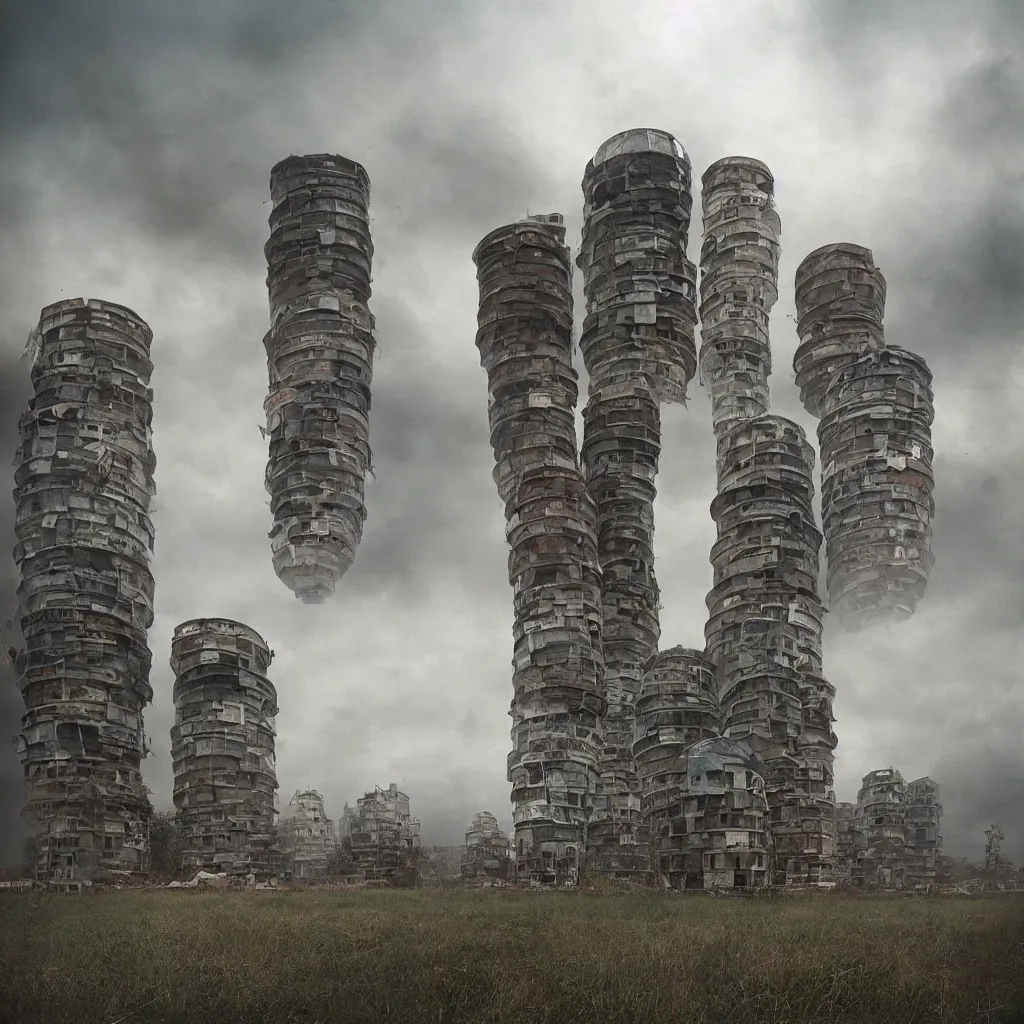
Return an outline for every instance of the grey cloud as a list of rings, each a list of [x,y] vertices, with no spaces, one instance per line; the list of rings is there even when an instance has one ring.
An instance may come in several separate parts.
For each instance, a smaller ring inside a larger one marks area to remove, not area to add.
[[[505,820],[511,614],[501,510],[490,475],[485,378],[473,346],[476,295],[470,253],[484,233],[527,212],[561,210],[578,235],[582,169],[605,134],[651,120],[653,107],[629,113],[612,51],[632,45],[613,21],[602,31],[590,5],[561,5],[544,38],[601,37],[593,53],[527,47],[490,82],[462,77],[458,61],[484,39],[473,5],[295,0],[284,17],[272,0],[64,1],[5,7],[0,73],[0,406],[0,487],[8,496],[17,420],[27,398],[27,365],[16,360],[41,305],[89,289],[136,307],[154,328],[157,473],[157,622],[151,634],[157,695],[145,721],[155,749],[145,770],[158,806],[170,801],[170,628],[194,615],[227,614],[249,621],[280,649],[273,677],[282,695],[279,767],[284,805],[294,784],[313,784],[328,796],[332,816],[374,783],[398,782],[410,792],[427,842],[458,843],[472,813],[486,806]],[[779,190],[783,227],[782,297],[773,318],[773,408],[815,429],[798,409],[788,364],[795,340],[786,295],[798,260],[842,223],[876,254],[889,282],[888,337],[925,354],[935,374],[938,416],[959,417],[963,450],[940,449],[937,464],[936,567],[918,618],[898,635],[829,636],[825,669],[836,684],[843,797],[863,773],[888,761],[942,782],[950,852],[980,856],[982,818],[1001,815],[1010,854],[1024,861],[1018,694],[1024,550],[1013,518],[1024,504],[1020,402],[1006,368],[1019,343],[1023,217],[1018,204],[1020,59],[1013,57],[1019,2],[913,4],[820,4],[781,47],[762,83],[767,96],[798,60],[832,109],[848,111],[849,151],[816,156],[814,140],[830,126],[808,122],[796,104],[759,151],[782,183],[808,181],[804,168],[813,159],[821,179]],[[370,422],[377,480],[368,480],[368,519],[362,545],[335,602],[319,610],[300,607],[273,576],[266,537],[270,516],[261,479],[266,450],[257,430],[266,388],[264,261],[269,169],[284,154],[337,150],[365,163],[373,182],[374,295],[379,341]],[[699,645],[703,635],[714,461],[706,394],[693,384],[689,410],[667,409],[656,521],[665,644]],[[941,62],[943,45],[971,33],[979,35],[978,61],[929,98],[900,179],[881,180],[874,198],[829,220],[808,213],[856,186],[857,162],[872,122],[901,100],[883,93],[906,48],[926,45]],[[507,116],[505,100],[521,73],[549,83],[553,103],[590,110],[558,75],[587,68],[571,80],[604,95],[624,123],[583,125],[584,144]],[[21,801],[21,768],[5,737],[18,728],[20,696],[0,665],[0,837],[10,836]],[[757,127],[707,121],[676,129],[699,171]],[[13,504],[0,493],[0,615],[14,614]],[[437,688],[396,703],[404,683],[398,664]],[[685,95],[690,69],[673,54],[670,61],[672,96]],[[403,751],[387,737],[406,734],[419,723],[428,741]],[[295,723],[320,699],[324,710],[307,734]],[[428,650],[414,649],[405,636],[422,637],[437,622]],[[395,646],[382,668],[375,643]],[[699,215],[691,228],[691,257],[700,238]]]

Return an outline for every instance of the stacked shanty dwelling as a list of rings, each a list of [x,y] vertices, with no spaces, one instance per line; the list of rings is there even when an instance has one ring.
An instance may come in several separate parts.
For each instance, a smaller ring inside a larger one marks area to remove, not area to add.
[[[365,519],[364,480],[371,463],[368,422],[374,346],[374,322],[368,308],[373,250],[369,230],[369,179],[363,166],[338,155],[290,156],[271,169],[271,234],[266,246],[271,327],[265,338],[270,385],[265,407],[270,448],[265,480],[275,521],[270,536],[275,572],[304,603],[319,603],[329,596],[354,559]]]
[[[601,581],[597,550],[596,511],[578,463],[574,415],[578,379],[573,367],[571,267],[562,215],[554,214],[509,224],[490,232],[474,250],[480,297],[476,343],[488,377],[491,442],[495,457],[494,479],[505,508],[509,553],[509,579],[514,597],[513,749],[507,760],[514,812],[515,878],[539,884],[574,884],[578,882],[597,777],[601,718],[605,711],[601,638]]]
[[[772,174],[762,162],[743,157],[731,157],[715,162],[703,175],[704,240],[701,257],[702,380],[710,392],[716,437],[718,492],[710,510],[719,536],[712,550],[713,588],[707,597],[706,656],[716,667],[724,736],[743,741],[763,760],[775,867],[755,879],[789,883],[830,881],[834,854],[831,709],[832,688],[821,675],[821,636],[824,608],[818,595],[818,564],[821,536],[815,525],[813,505],[814,451],[797,423],[768,414],[770,359],[768,316],[776,300],[780,221],[774,207]]]
[[[256,630],[228,618],[191,619],[174,628],[170,664],[175,676],[174,690],[175,722],[171,729],[175,805],[181,814],[185,843],[181,868],[187,874],[202,870],[263,879],[278,875],[281,861],[277,826],[275,749],[277,692],[266,674],[274,654]]]
[[[642,689],[636,704],[634,754],[642,786],[641,813],[650,830],[656,880],[666,888],[699,888],[705,885],[761,885],[768,869],[767,828],[763,768],[751,749],[743,743],[722,738],[715,669],[701,651],[678,647],[659,652],[646,666]]]
[[[508,835],[499,826],[497,818],[490,812],[485,811],[475,814],[466,832],[460,862],[462,880],[490,884],[509,881],[511,862],[511,846]]]
[[[154,580],[148,565],[155,536],[149,514],[155,462],[151,439],[151,330],[131,309],[101,300],[70,299],[45,307],[30,340],[34,394],[20,422],[21,441],[15,470],[16,538],[15,559],[20,567],[20,620],[26,648],[13,657],[26,710],[16,742],[25,766],[26,802],[23,814],[34,830],[36,877],[44,881],[89,881],[102,879],[110,870],[129,871],[147,867],[147,823],[150,807],[139,767],[144,754],[143,709],[152,699],[147,631],[153,621]]]
[[[909,617],[923,595],[934,559],[930,548],[934,513],[931,426],[934,417],[931,373],[923,359],[906,349],[886,344],[883,327],[886,286],[869,250],[850,243],[835,243],[817,249],[804,259],[796,272],[796,301],[800,344],[793,361],[805,409],[820,419],[818,430],[822,467],[822,520],[826,543],[830,609],[847,629],[855,631],[878,622],[898,622]]]
[[[314,880],[326,877],[337,856],[337,842],[333,821],[327,816],[323,797],[315,790],[302,790],[295,793],[289,803],[288,815],[280,822],[280,842],[282,857],[282,875],[293,880]]]
[[[685,256],[691,208],[689,158],[670,133],[636,128],[608,139],[588,164],[583,180],[584,212],[582,247],[577,262],[583,273],[587,308],[580,345],[589,378],[582,450],[588,488],[597,506],[607,709],[600,763],[600,782],[588,836],[588,859],[596,871],[614,877],[648,876],[652,867],[649,834],[641,813],[640,783],[632,753],[635,708],[645,666],[657,651],[659,639],[659,589],[654,570],[653,505],[661,441],[660,403],[685,401],[687,383],[695,376],[696,268]]]

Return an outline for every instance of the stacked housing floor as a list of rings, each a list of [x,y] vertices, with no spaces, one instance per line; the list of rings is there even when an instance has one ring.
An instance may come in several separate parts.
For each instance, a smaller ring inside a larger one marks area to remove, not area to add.
[[[674,889],[763,884],[768,869],[767,814],[763,764],[746,742],[722,738],[715,670],[702,651],[677,647],[659,652],[646,664],[641,692],[636,702],[635,738],[632,748],[642,786],[641,815],[649,829],[656,877],[664,887]]]
[[[653,505],[661,441],[660,402],[685,402],[687,384],[695,376],[696,268],[685,256],[691,208],[689,160],[681,145],[667,132],[635,128],[607,139],[587,166],[583,180],[584,214],[582,245],[577,262],[583,273],[587,310],[580,345],[589,378],[582,453],[588,487],[598,509],[598,549],[602,574],[602,609],[607,710],[598,789],[588,839],[588,862],[600,873],[613,876],[649,875],[651,868],[649,833],[641,812],[641,785],[632,753],[635,707],[645,665],[657,651],[659,639],[659,590],[654,570]]]
[[[601,637],[601,578],[597,551],[596,510],[578,463],[574,415],[578,379],[573,367],[571,267],[562,215],[554,214],[509,224],[489,233],[474,250],[480,297],[476,343],[488,377],[490,437],[495,459],[494,480],[506,510],[510,581],[514,593],[513,722],[507,775],[512,786],[516,879],[545,884],[574,884],[579,878],[597,775],[600,722],[605,710]]]
[[[181,868],[187,874],[199,870],[265,878],[278,875],[280,864],[277,825],[277,783],[275,761],[277,693],[266,674],[274,654],[256,630],[230,619],[210,618],[185,621],[173,630],[170,664],[175,676],[173,695],[176,720],[170,731],[174,779],[173,800],[181,815],[185,839]]]
[[[713,587],[707,597],[706,655],[716,666],[724,735],[745,741],[763,758],[771,827],[772,867],[756,880],[793,884],[831,880],[835,851],[832,709],[834,690],[822,676],[821,639],[824,610],[818,594],[820,534],[815,525],[813,502],[814,451],[797,423],[768,414],[770,359],[768,320],[777,295],[780,222],[774,207],[772,175],[762,162],[746,157],[728,157],[711,164],[703,176],[704,238],[701,255],[701,376],[710,394],[715,433],[718,493],[710,509],[719,536],[712,549]]]
[[[934,511],[931,428],[934,416],[931,372],[922,358],[904,349],[885,344],[883,325],[886,285],[870,250],[850,243],[835,243],[815,250],[801,262],[795,277],[799,343],[793,362],[805,408],[820,419],[818,430],[822,467],[822,518],[826,544],[830,609],[848,630],[909,618],[923,595],[934,559],[930,546]]]
[[[375,322],[368,308],[373,250],[369,230],[369,177],[362,166],[339,155],[290,156],[271,169],[272,211],[269,218],[271,234],[266,246],[271,328],[263,340],[268,359],[269,391],[265,406],[270,447],[265,481],[275,522],[269,535],[275,572],[304,603],[319,603],[329,596],[354,559],[365,519],[364,480],[370,466],[369,419]]]
[[[20,441],[15,470],[16,535],[15,560],[20,565],[20,621],[26,647],[13,657],[26,709],[16,743],[25,767],[26,803],[23,814],[35,833],[35,876],[42,881],[89,881],[110,870],[136,870],[147,867],[149,803],[139,767],[144,754],[143,709],[152,699],[147,631],[153,621],[154,580],[148,565],[155,535],[149,515],[155,463],[151,440],[151,329],[129,308],[100,300],[70,299],[45,307],[30,338],[34,395],[20,421]]]

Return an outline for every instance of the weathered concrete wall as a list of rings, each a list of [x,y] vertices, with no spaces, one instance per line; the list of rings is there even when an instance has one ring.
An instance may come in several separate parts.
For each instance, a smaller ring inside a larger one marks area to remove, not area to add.
[[[661,443],[660,402],[682,402],[696,369],[696,267],[685,257],[692,201],[690,161],[681,145],[668,132],[635,128],[606,140],[589,163],[583,179],[584,217],[582,245],[577,264],[583,270],[587,310],[580,345],[589,377],[582,455],[589,490],[597,505],[603,605],[605,684],[608,706],[594,817],[588,831],[588,859],[598,871],[618,878],[650,874],[650,838],[640,812],[640,783],[631,752],[635,701],[640,689],[644,666],[657,650],[659,638],[659,589],[654,571],[653,504]]]
[[[264,340],[268,361],[270,391],[265,406],[270,447],[266,478],[275,523],[270,533],[275,572],[305,603],[319,603],[331,594],[353,561],[365,521],[364,480],[371,463],[369,418],[375,324],[368,307],[373,249],[369,231],[369,178],[361,165],[336,155],[311,155],[284,159],[271,170],[271,235],[266,245],[271,326]]]
[[[277,693],[266,674],[274,655],[258,632],[231,619],[191,619],[174,629],[170,662],[174,675],[175,723],[171,730],[175,806],[180,810],[187,839],[181,866],[186,874],[199,870],[222,871],[241,876],[253,873],[259,878],[278,875],[280,864],[277,825],[277,784],[275,761]]]
[[[513,805],[517,880],[549,884],[577,883],[597,774],[600,720],[604,712],[601,624],[601,580],[597,549],[596,510],[579,467],[575,432],[576,374],[573,369],[571,267],[561,215],[555,214],[503,226],[488,234],[474,250],[480,297],[476,343],[488,377],[491,441],[495,459],[494,478],[506,510],[510,581],[514,594],[513,749],[507,762]]]
[[[16,535],[15,559],[21,568],[20,611],[25,648],[13,657],[26,710],[16,742],[27,771],[25,817],[36,833],[36,876],[42,880],[90,880],[108,869],[137,870],[147,864],[146,822],[150,809],[139,769],[144,750],[143,709],[152,699],[147,631],[153,621],[154,580],[148,566],[155,536],[149,513],[155,463],[151,440],[151,329],[130,309],[100,300],[70,299],[45,307],[30,340],[34,396],[20,423],[21,440],[15,473]]]

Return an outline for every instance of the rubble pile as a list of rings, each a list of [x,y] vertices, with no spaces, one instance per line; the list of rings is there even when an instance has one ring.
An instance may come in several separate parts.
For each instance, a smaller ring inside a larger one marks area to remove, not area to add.
[[[869,250],[844,242],[816,249],[804,259],[796,273],[796,297],[800,343],[793,361],[805,408],[820,419],[818,432],[822,463],[822,518],[826,544],[830,606],[847,630],[857,630],[875,623],[908,619],[923,595],[934,559],[931,549],[931,521],[934,515],[931,427],[934,416],[931,374],[923,358],[884,341],[885,282]]]
[[[489,233],[474,250],[480,297],[476,343],[488,378],[491,439],[495,459],[494,478],[505,507],[509,547],[509,577],[515,599],[512,751],[507,762],[515,817],[516,878],[539,883],[572,884],[578,879],[596,777],[601,717],[604,713],[601,631],[601,580],[597,549],[596,511],[577,461],[575,434],[576,374],[573,367],[571,268],[562,215],[554,214],[509,224]]]
[[[21,419],[15,474],[15,561],[20,565],[20,617],[26,649],[12,653],[25,708],[21,732],[15,739],[25,767],[26,801],[23,815],[35,832],[35,876],[41,881],[88,882],[106,872],[146,868],[148,803],[139,766],[144,755],[143,709],[152,699],[147,631],[153,621],[154,580],[148,565],[155,535],[149,514],[156,460],[152,449],[151,330],[131,309],[101,300],[76,298],[45,306],[29,340],[34,395]]]
[[[691,207],[691,164],[681,145],[667,132],[636,128],[608,139],[588,164],[583,180],[584,214],[582,245],[577,264],[583,272],[587,309],[580,344],[589,379],[582,454],[589,489],[598,509],[598,550],[603,577],[602,595],[607,713],[594,815],[588,831],[588,859],[600,873],[620,877],[650,873],[650,841],[640,813],[640,785],[631,751],[635,700],[640,690],[644,665],[656,653],[659,639],[659,590],[653,567],[653,505],[661,441],[660,402],[685,402],[687,385],[696,371],[696,267],[685,257]]]
[[[508,836],[499,826],[497,818],[488,811],[475,814],[466,833],[460,867],[462,880],[489,882],[497,881],[506,882],[510,880],[512,848]]]
[[[398,789],[394,782],[385,790],[378,786],[359,798],[354,812],[346,805],[343,817],[343,835],[357,875],[362,881],[379,880],[398,881],[408,877],[415,879],[416,863],[420,845],[420,821],[412,816],[409,796]]]
[[[333,865],[337,847],[334,823],[326,814],[323,797],[315,790],[296,791],[289,803],[289,814],[280,823],[280,842],[282,857],[282,874],[294,880],[313,880],[325,878]]]
[[[228,618],[191,619],[174,628],[170,662],[174,676],[175,723],[171,729],[175,806],[181,813],[186,842],[181,865],[186,873],[201,870],[239,876],[252,874],[260,880],[279,875],[280,863],[277,826],[275,748],[277,693],[266,674],[274,654],[256,630]]]
[[[781,223],[774,206],[774,180],[769,168],[760,161],[746,157],[727,157],[714,162],[702,175],[703,241],[701,250],[700,309],[701,332],[700,381],[710,394],[714,429],[718,436],[734,421],[756,418],[768,414],[771,359],[769,336],[769,314],[779,294],[777,286]]]
[[[657,653],[646,663],[642,686],[635,705],[635,724],[632,751],[641,785],[641,818],[649,831],[654,865],[660,878],[672,888],[684,887],[686,864],[683,800],[687,792],[686,752],[695,742],[720,735],[720,716],[714,666],[704,658],[704,652],[677,646]]]
[[[270,447],[265,480],[275,521],[270,536],[275,572],[304,603],[320,603],[331,594],[353,561],[365,521],[364,480],[371,463],[368,422],[374,348],[374,320],[368,309],[373,248],[369,231],[369,179],[363,166],[338,155],[291,156],[273,166],[270,183],[273,208],[269,218],[270,237],[266,245],[271,328],[263,340],[268,359],[269,391],[265,406]]]

